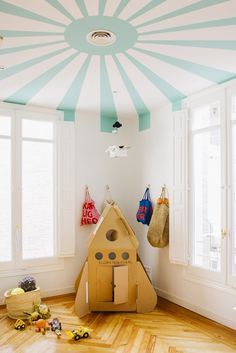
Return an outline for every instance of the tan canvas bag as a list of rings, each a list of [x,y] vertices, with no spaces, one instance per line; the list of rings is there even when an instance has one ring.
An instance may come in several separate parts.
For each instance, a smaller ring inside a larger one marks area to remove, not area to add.
[[[148,240],[150,244],[154,247],[162,248],[168,245],[169,241],[169,206],[168,199],[166,196],[167,192],[166,187],[163,187],[162,190],[161,195],[158,199],[156,204],[154,208],[153,214],[151,219],[147,235]]]

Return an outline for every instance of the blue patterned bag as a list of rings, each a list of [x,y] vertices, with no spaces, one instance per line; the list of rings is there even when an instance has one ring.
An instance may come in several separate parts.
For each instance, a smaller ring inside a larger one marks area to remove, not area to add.
[[[150,193],[149,188],[146,188],[145,192],[142,199],[139,203],[139,207],[137,213],[136,212],[136,217],[137,221],[147,225],[149,225],[152,215],[153,210],[151,201],[150,197]]]

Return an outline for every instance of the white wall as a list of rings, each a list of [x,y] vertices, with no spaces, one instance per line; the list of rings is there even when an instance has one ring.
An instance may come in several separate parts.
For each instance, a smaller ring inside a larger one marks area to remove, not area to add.
[[[138,207],[139,202],[142,198],[144,192],[147,185],[150,184],[150,192],[153,203],[155,203],[159,195],[163,184],[169,185],[170,175],[171,146],[169,145],[168,140],[170,140],[171,132],[171,114],[170,107],[168,106],[157,111],[152,111],[151,129],[141,132],[136,131],[135,138],[133,144],[131,157],[133,166],[130,172],[130,194],[129,200],[130,202],[126,215],[140,242],[139,250],[139,254],[144,265],[151,268],[151,275],[154,285],[157,286],[159,277],[158,274],[159,250],[151,246],[147,240],[147,234],[148,226],[142,224],[137,222],[135,217]]]

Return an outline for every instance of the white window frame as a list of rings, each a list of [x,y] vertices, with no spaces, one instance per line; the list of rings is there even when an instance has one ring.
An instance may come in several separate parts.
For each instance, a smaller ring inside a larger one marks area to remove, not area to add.
[[[11,133],[10,137],[2,137],[9,139],[11,142],[11,157],[12,155],[11,164],[11,184],[12,186],[11,191],[12,195],[11,200],[11,214],[12,218],[11,231],[11,241],[12,253],[13,255],[16,251],[16,244],[13,237],[13,231],[15,222],[14,221],[14,212],[13,208],[12,201],[14,197],[13,180],[13,175],[15,175],[15,171],[13,170],[15,163],[12,161],[15,161],[14,150],[15,149],[13,135],[13,129],[12,127],[14,119],[14,111],[10,109],[4,109],[0,108],[0,115],[10,117],[12,122],[11,127]],[[12,255],[12,260],[10,261],[4,262],[0,262],[0,266],[1,272],[3,271],[14,270],[15,266],[15,262]]]
[[[232,234],[233,230],[232,228],[233,218],[232,196],[233,198],[232,191],[232,174],[233,172],[231,164],[232,158],[232,125],[236,125],[236,121],[231,121],[231,104],[232,96],[236,96],[236,86],[227,89],[227,113],[228,117],[227,122],[228,122],[227,129],[228,142],[227,146],[228,150],[228,183],[227,181],[228,187],[228,198],[227,209],[232,211],[228,212],[228,216],[227,220],[228,226],[228,264],[227,262],[228,268],[228,276],[227,281],[231,287],[236,288],[236,274],[233,274],[232,270],[233,258],[233,250],[232,252],[233,244],[233,238]],[[236,234],[233,235],[236,237]]]
[[[54,137],[52,141],[53,145],[53,164],[54,162],[53,171],[54,184],[53,197],[53,208],[54,212],[53,217],[54,224],[53,227],[54,231],[53,238],[53,251],[54,253],[52,257],[46,257],[33,259],[29,259],[23,260],[20,256],[16,256],[16,268],[22,268],[37,267],[43,265],[53,265],[58,264],[57,252],[57,239],[56,235],[58,232],[57,227],[58,221],[57,200],[58,178],[58,164],[59,162],[57,156],[58,144],[58,140],[56,132],[56,124],[60,117],[55,114],[48,114],[36,113],[28,111],[17,110],[15,113],[16,131],[17,134],[16,139],[16,143],[15,154],[17,166],[16,175],[17,183],[19,183],[18,187],[20,187],[18,194],[20,197],[22,188],[22,182],[21,178],[22,174],[22,159],[22,142],[26,140],[39,141],[45,142],[47,140],[23,138],[21,133],[22,129],[22,123],[23,119],[39,121],[48,121],[54,123],[53,128],[53,133]],[[17,209],[19,215],[22,214],[22,207],[21,196],[19,202],[15,208]],[[22,229],[22,220],[20,217],[15,225],[15,229]],[[20,237],[19,246],[19,252],[16,252],[17,255],[22,254],[22,237]]]
[[[12,169],[12,177],[16,178],[11,182],[18,190],[12,188],[12,220],[12,261],[6,262],[0,262],[0,277],[13,276],[29,273],[37,273],[64,269],[64,257],[73,257],[75,254],[75,181],[74,171],[75,165],[74,136],[75,133],[74,122],[63,122],[63,112],[46,109],[42,109],[30,107],[22,107],[16,104],[0,103],[0,115],[6,115],[12,117],[12,133],[18,131],[12,140]],[[17,249],[17,238],[14,234],[21,226],[22,219],[16,219],[16,214],[21,214],[21,199],[19,190],[21,189],[21,162],[19,155],[21,156],[21,151],[16,151],[22,144],[23,139],[20,135],[19,125],[22,118],[33,120],[55,121],[54,130],[55,135],[54,140],[54,174],[57,185],[54,182],[54,209],[57,214],[54,215],[54,256],[49,258],[44,258],[25,260],[16,255],[17,251],[22,257],[22,251],[21,238],[18,251]],[[61,145],[66,142],[66,147]],[[17,212],[14,210],[18,207]]]
[[[231,224],[232,220],[231,193],[231,188],[230,184],[232,175],[231,158],[230,152],[232,147],[232,140],[230,125],[231,127],[231,96],[236,94],[236,78],[221,85],[218,85],[191,96],[184,100],[182,105],[183,110],[173,113],[173,158],[172,165],[173,165],[172,176],[173,184],[170,193],[171,197],[170,202],[170,240],[170,245],[169,258],[171,263],[182,265],[184,279],[196,283],[228,293],[235,294],[236,286],[236,275],[232,273],[232,247]],[[227,229],[227,234],[226,238],[223,237],[222,241],[223,245],[222,250],[224,254],[224,267],[222,276],[214,276],[211,271],[194,268],[191,264],[191,258],[190,254],[191,246],[189,243],[191,236],[189,224],[189,179],[189,173],[183,177],[178,187],[180,193],[187,196],[176,199],[175,193],[176,187],[175,164],[176,156],[184,165],[182,169],[189,170],[188,164],[189,158],[189,135],[186,128],[189,122],[189,108],[204,105],[210,102],[216,101],[219,96],[222,101],[222,113],[223,123],[221,137],[223,140],[221,155],[223,159],[222,168],[223,173],[222,188],[222,201],[225,212],[222,218],[222,229]],[[182,212],[182,221],[178,229],[173,227],[176,208],[176,204],[179,210],[186,210],[186,212]],[[175,127],[175,123],[177,115],[182,116],[182,120],[186,117],[182,125],[182,129],[176,132]],[[175,150],[175,141],[179,141],[180,148],[177,154]],[[180,253],[178,243],[181,239],[183,249]]]
[[[189,214],[189,228],[188,232],[189,236],[189,265],[187,269],[187,273],[193,276],[204,279],[210,281],[222,284],[226,284],[226,260],[227,256],[226,251],[226,238],[222,239],[221,244],[221,272],[216,272],[212,271],[193,265],[193,237],[191,236],[193,227],[193,209],[191,209],[192,203],[192,194],[191,192],[194,186],[190,184],[192,181],[192,166],[191,159],[193,151],[192,140],[193,134],[191,130],[191,126],[189,126],[189,155],[188,161],[189,169],[188,173],[189,177]],[[227,199],[226,195],[227,187],[226,160],[225,162],[226,154],[226,128],[225,121],[226,117],[225,112],[225,97],[223,92],[220,91],[213,94],[208,95],[192,103],[189,107],[190,123],[192,120],[192,111],[197,108],[218,101],[220,102],[220,117],[221,121],[219,125],[215,127],[220,127],[221,141],[221,183],[222,181],[221,190],[222,216],[221,223],[221,228],[226,230],[226,205]],[[212,130],[210,128],[203,128],[202,131]]]

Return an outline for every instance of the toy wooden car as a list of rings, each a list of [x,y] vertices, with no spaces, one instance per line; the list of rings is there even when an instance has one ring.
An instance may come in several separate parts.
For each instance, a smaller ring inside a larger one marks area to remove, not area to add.
[[[76,341],[77,341],[82,338],[88,338],[89,336],[89,334],[91,330],[89,328],[81,326],[79,326],[76,330],[68,331],[66,331],[67,336],[71,337],[70,338],[75,340]]]
[[[26,325],[24,321],[20,319],[18,319],[15,323],[14,327],[15,327],[16,330],[24,330],[26,327]]]

